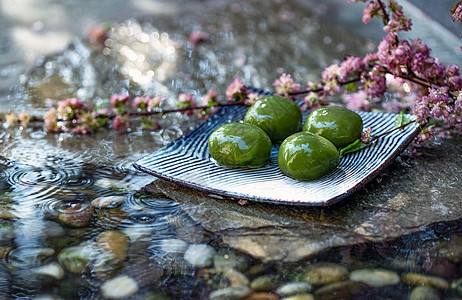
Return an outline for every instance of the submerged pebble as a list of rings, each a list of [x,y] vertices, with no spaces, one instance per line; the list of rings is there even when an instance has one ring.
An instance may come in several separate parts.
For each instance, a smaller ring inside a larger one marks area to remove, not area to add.
[[[404,283],[405,283],[412,286],[417,286],[421,285],[426,286],[430,286],[441,289],[445,289],[444,290],[449,288],[449,283],[444,279],[439,277],[421,274],[415,273],[408,273],[404,275],[403,275],[402,279]]]
[[[32,268],[32,272],[37,274],[49,276],[54,278],[58,280],[62,279],[64,276],[64,271],[62,267],[57,263],[49,263],[51,264],[44,265],[40,267],[33,269]]]
[[[283,298],[280,300],[313,300],[315,299],[313,295],[309,294],[302,294],[294,296],[292,296]]]
[[[60,300],[61,298],[53,296],[54,295],[40,295],[32,299],[37,300]]]
[[[318,289],[314,292],[314,296],[316,300],[339,299],[349,299],[360,295],[368,287],[365,283],[357,281],[352,281],[348,280],[348,281],[335,282],[324,286]]]
[[[106,208],[115,207],[119,206],[127,200],[127,196],[107,196],[105,197],[100,197],[95,199],[91,201],[91,205],[95,208],[100,208],[98,209]]]
[[[388,270],[382,269],[362,269],[351,272],[350,276],[350,280],[363,282],[370,286],[375,287],[379,287],[398,284],[400,281],[400,277],[396,272]]]
[[[453,280],[451,283],[451,289],[456,290],[461,297],[462,295],[462,278],[460,278]]]
[[[241,287],[229,287],[216,290],[210,293],[209,298],[209,300],[235,300],[242,299],[247,296],[251,293],[251,289],[249,287],[243,286]]]
[[[242,273],[238,271],[233,269],[230,269],[225,272],[224,276],[229,280],[231,287],[249,286],[249,279]]]
[[[269,293],[264,293],[258,292],[260,293],[254,293],[246,297],[245,300],[278,300],[280,299],[277,295]]]
[[[254,279],[250,284],[251,288],[256,291],[261,292],[268,292],[273,290],[276,289],[278,283],[278,279],[273,276],[267,275],[263,275]]]
[[[134,224],[136,225],[131,225],[123,229],[122,232],[127,235],[130,239],[131,242],[135,242],[139,240],[150,240],[153,235],[154,231],[153,231],[152,227],[140,224]]]
[[[130,243],[129,237],[122,232],[113,230],[108,230],[110,231],[105,231],[100,234],[96,237],[96,244],[99,249],[104,252],[110,254],[113,260],[117,260],[122,261],[126,259],[127,257],[128,248]]]
[[[427,286],[419,286],[415,288],[414,288],[410,294],[408,299],[411,300],[439,300],[440,298],[439,294],[438,293],[434,288]]]
[[[0,205],[0,219],[9,220],[19,219],[18,218],[18,217],[15,213],[12,208],[6,205]]]
[[[323,285],[344,280],[348,278],[349,274],[348,275],[348,270],[344,267],[340,265],[332,263],[317,263],[307,267],[302,275],[302,279],[307,282],[313,285]]]
[[[452,261],[452,262],[459,263],[462,261],[462,236],[457,235],[453,236],[448,240],[444,240],[439,243],[432,251],[435,252],[433,256],[440,257],[444,257]]]
[[[184,241],[177,239],[165,239],[160,242],[160,247],[163,252],[167,254],[174,255],[184,254],[188,247],[188,244]]]
[[[195,244],[189,246],[184,255],[184,259],[188,262],[193,266],[197,268],[201,268],[208,267],[212,266],[213,262],[213,257],[216,253],[215,249],[208,245],[204,244]]]
[[[130,183],[121,181],[119,180],[107,178],[102,178],[94,182],[94,185],[97,186],[104,188],[109,189],[116,191],[125,191],[136,190],[137,188],[136,186]]]
[[[122,262],[127,258],[128,253],[128,249],[130,242],[128,236],[121,232],[117,231],[105,231],[96,237],[96,245],[98,249],[98,254],[94,258],[93,267],[93,271],[99,278],[103,279],[111,277],[115,275],[118,269],[122,266]]]
[[[101,289],[102,295],[107,298],[118,299],[129,297],[133,295],[137,292],[139,288],[137,282],[132,278],[126,275],[122,275],[109,280],[102,284]]]
[[[11,251],[9,255],[10,260],[13,265],[35,265],[47,259],[55,254],[55,250],[52,248],[34,248],[25,247],[21,248],[18,248]]]
[[[57,223],[52,221],[48,221],[44,220],[43,222],[44,228],[45,229],[43,229],[47,236],[47,237],[51,238],[56,237],[60,237],[64,235],[66,233],[65,232],[64,228]]]
[[[98,253],[97,248],[94,243],[86,243],[78,246],[69,247],[62,250],[58,255],[58,260],[61,265],[65,267],[68,271],[73,273],[80,274],[88,271],[90,262]]]
[[[92,207],[87,205],[74,205],[67,208],[58,215],[58,220],[63,224],[67,226],[79,228],[85,227],[89,225],[91,221],[94,212]]]
[[[14,224],[7,221],[4,223],[0,223],[0,241],[4,241],[6,240],[13,239],[16,237]]]
[[[276,291],[276,293],[282,296],[289,296],[310,292],[312,289],[312,285],[306,282],[291,282],[279,287]]]
[[[6,259],[14,248],[10,246],[2,246],[4,247],[0,247],[0,259]]]

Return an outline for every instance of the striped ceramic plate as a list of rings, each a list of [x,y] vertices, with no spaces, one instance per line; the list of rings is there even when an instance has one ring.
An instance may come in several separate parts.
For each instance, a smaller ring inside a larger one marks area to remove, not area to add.
[[[296,181],[284,175],[278,168],[277,159],[278,146],[273,146],[270,164],[264,167],[255,169],[249,168],[240,168],[232,169],[219,166],[212,162],[208,149],[207,139],[214,129],[227,122],[240,122],[247,111],[246,107],[233,106],[222,108],[207,120],[198,126],[186,135],[134,163],[134,167],[157,177],[171,181],[208,192],[212,197],[242,199],[283,204],[318,206],[330,205],[342,199],[356,191],[374,177],[400,153],[418,133],[418,126],[414,124],[409,125],[404,131],[395,131],[377,140],[372,146],[346,156],[342,158],[337,168],[326,176],[318,180],[307,182]],[[358,112],[364,120],[364,128],[372,127],[372,135],[378,135],[394,128],[394,121],[397,114],[391,114],[364,112]]]

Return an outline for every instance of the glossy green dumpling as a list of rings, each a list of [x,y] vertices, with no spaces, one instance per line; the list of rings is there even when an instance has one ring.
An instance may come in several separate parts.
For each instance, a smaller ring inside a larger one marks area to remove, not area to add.
[[[361,137],[363,126],[362,118],[356,113],[343,107],[333,106],[326,106],[317,109],[310,113],[303,127],[303,131],[305,131],[320,135],[328,139],[338,148],[345,147]]]
[[[297,180],[308,181],[318,179],[335,169],[340,159],[340,157],[336,147],[327,139],[309,132],[300,132],[292,135],[285,139],[281,145],[278,154],[278,163],[282,172],[286,175]]]
[[[209,137],[208,141],[209,151],[212,157],[218,164],[229,167],[260,167],[266,164],[270,157],[272,144],[270,139],[264,131],[255,125],[243,123],[227,123],[216,129]]]
[[[278,96],[267,96],[255,102],[248,110],[244,118],[244,122],[258,126],[265,131],[273,142],[276,143],[282,142],[288,136],[300,130],[302,119],[302,114],[299,106],[293,101],[284,97]]]
[[[338,148],[347,146],[360,138],[363,130],[363,121],[359,115],[353,111],[339,106],[325,106],[317,109],[310,113],[303,126],[303,131],[306,131],[321,135],[333,143]]]

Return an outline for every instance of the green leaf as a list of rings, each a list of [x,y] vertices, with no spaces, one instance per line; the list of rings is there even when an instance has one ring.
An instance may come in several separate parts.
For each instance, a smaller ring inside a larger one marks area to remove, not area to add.
[[[108,118],[106,117],[100,117],[96,118],[97,121],[100,126],[106,124],[108,122]]]
[[[142,117],[142,121],[141,119],[142,124],[144,127],[145,128],[149,128],[153,127],[154,123],[146,118],[144,117]]]
[[[208,106],[213,107],[218,105],[219,104],[213,101],[208,101]]]
[[[186,108],[190,106],[190,103],[186,102],[177,102],[176,105],[176,107],[181,108]]]
[[[394,124],[395,128],[399,128],[406,124],[410,122],[410,119],[406,116],[404,115],[404,111],[400,111],[399,115],[396,117],[395,122]]]
[[[367,144],[363,142],[359,139],[357,139],[357,140],[345,147],[339,149],[339,153],[342,158],[345,154],[356,152],[368,146],[367,145]]]
[[[433,125],[436,126],[438,125],[438,122],[436,120],[432,119],[430,120],[429,121],[426,125],[426,127]]]
[[[357,90],[355,83],[352,82],[350,83],[346,86],[346,90],[349,92],[356,92]]]

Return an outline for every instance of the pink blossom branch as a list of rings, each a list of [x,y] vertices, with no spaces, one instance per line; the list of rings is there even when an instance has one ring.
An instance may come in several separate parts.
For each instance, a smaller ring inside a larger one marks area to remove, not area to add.
[[[389,23],[390,19],[388,14],[385,8],[385,6],[381,0],[377,0],[380,6],[382,11],[383,11],[384,19],[386,23]]]
[[[215,105],[211,106],[210,105],[196,106],[177,108],[168,109],[162,110],[161,109],[153,111],[147,112],[149,111],[139,112],[131,112],[127,114],[130,116],[147,116],[159,114],[164,114],[180,112],[184,112],[188,111],[197,110],[207,109],[215,107],[223,107],[240,105],[244,105],[244,101],[234,101],[236,102],[216,103]],[[111,114],[109,115],[99,115],[96,117],[106,117],[111,119],[115,117],[117,115]]]
[[[212,106],[208,105],[177,108],[168,109],[162,110],[161,109],[153,111],[147,112],[148,111],[142,112],[128,112],[128,116],[132,117],[133,116],[147,116],[161,114],[166,114],[179,112],[183,112],[197,110],[207,109],[215,107],[223,107],[240,105],[244,105],[244,101],[236,101],[234,102],[218,103]],[[99,114],[95,116],[98,118],[107,118],[112,119],[116,117],[116,114]],[[44,118],[34,116],[29,120],[32,122],[44,122]],[[5,123],[6,119],[4,115],[0,115],[0,121]],[[17,120],[15,121],[19,123],[21,121]],[[67,121],[72,121],[70,120],[64,120]]]

